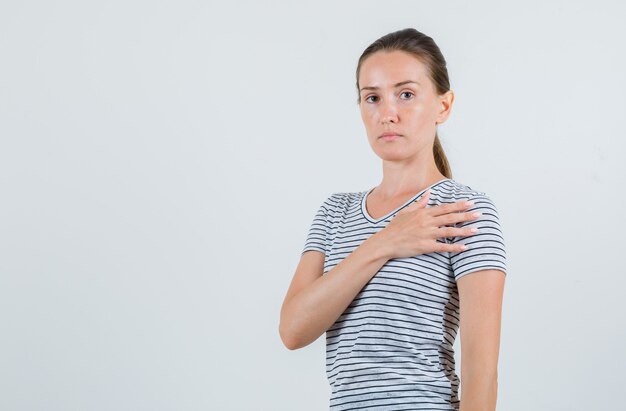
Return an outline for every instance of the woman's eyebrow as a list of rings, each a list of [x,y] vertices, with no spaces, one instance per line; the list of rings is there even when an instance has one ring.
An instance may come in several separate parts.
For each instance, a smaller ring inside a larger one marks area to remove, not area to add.
[[[409,83],[413,83],[418,85],[422,85],[418,82],[413,80],[406,80],[395,84],[394,87],[395,88]],[[360,91],[367,90],[375,90],[379,89],[379,87],[373,86],[368,86],[361,88]]]

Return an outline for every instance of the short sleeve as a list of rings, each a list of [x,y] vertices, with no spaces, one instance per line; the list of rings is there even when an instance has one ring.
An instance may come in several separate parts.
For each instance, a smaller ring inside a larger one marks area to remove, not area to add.
[[[332,194],[320,205],[315,215],[309,228],[301,255],[310,250],[314,250],[326,253],[327,236],[329,224],[328,221],[328,212],[332,199]]]
[[[504,237],[496,206],[489,196],[482,192],[468,199],[476,203],[465,211],[469,212],[478,211],[483,214],[475,219],[457,223],[454,227],[476,227],[480,231],[470,235],[451,238],[449,243],[466,245],[467,249],[462,252],[450,252],[450,260],[453,273],[456,281],[463,276],[480,270],[491,269],[502,270],[506,276],[506,253]]]

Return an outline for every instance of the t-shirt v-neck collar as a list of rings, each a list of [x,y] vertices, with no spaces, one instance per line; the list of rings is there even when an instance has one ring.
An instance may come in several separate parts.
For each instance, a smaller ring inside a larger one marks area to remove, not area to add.
[[[367,211],[366,206],[366,201],[367,197],[376,187],[372,188],[363,194],[361,201],[361,211],[363,215],[369,222],[374,223],[379,223],[387,219],[414,201],[424,193],[427,189],[432,188],[442,183],[452,179],[445,178],[438,181],[423,189],[408,200],[403,204],[387,214],[377,219],[371,217]]]

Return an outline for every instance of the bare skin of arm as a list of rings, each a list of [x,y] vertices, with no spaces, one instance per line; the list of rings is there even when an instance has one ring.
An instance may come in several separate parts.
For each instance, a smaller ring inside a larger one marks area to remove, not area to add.
[[[388,259],[377,245],[377,241],[379,232],[373,235],[365,241],[343,260],[323,276],[324,253],[312,250],[305,252],[302,256],[281,310],[280,334],[285,346],[291,350],[301,348],[313,342],[328,329],[345,310],[364,286],[378,271]]]
[[[460,252],[459,245],[436,242],[437,238],[470,235],[469,229],[449,227],[445,225],[477,218],[469,213],[460,213],[469,206],[465,201],[425,208],[428,198],[428,192],[421,199],[400,211],[385,228],[369,237],[350,254],[332,269],[323,275],[324,254],[317,251],[308,251],[303,253],[282,305],[280,315],[279,334],[285,346],[291,350],[305,347],[321,336],[341,315],[367,283],[389,259],[410,256],[434,251],[447,252]]]
[[[479,271],[462,277],[457,281],[460,303],[461,365],[461,396],[460,411],[495,411],[497,396],[497,366],[499,354],[501,314],[505,276],[502,271],[493,269]]]

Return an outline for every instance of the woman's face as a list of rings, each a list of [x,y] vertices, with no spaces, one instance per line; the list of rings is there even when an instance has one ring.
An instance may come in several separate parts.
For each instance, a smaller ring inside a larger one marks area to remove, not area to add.
[[[453,92],[449,91],[441,96],[437,95],[434,85],[428,76],[427,68],[422,62],[412,55],[402,51],[380,51],[371,55],[362,63],[359,76],[360,98],[360,113],[365,126],[369,142],[376,154],[384,160],[400,160],[412,157],[426,149],[432,150],[437,125],[447,119],[453,99]],[[386,132],[398,133],[398,137],[384,138],[382,135]]]

